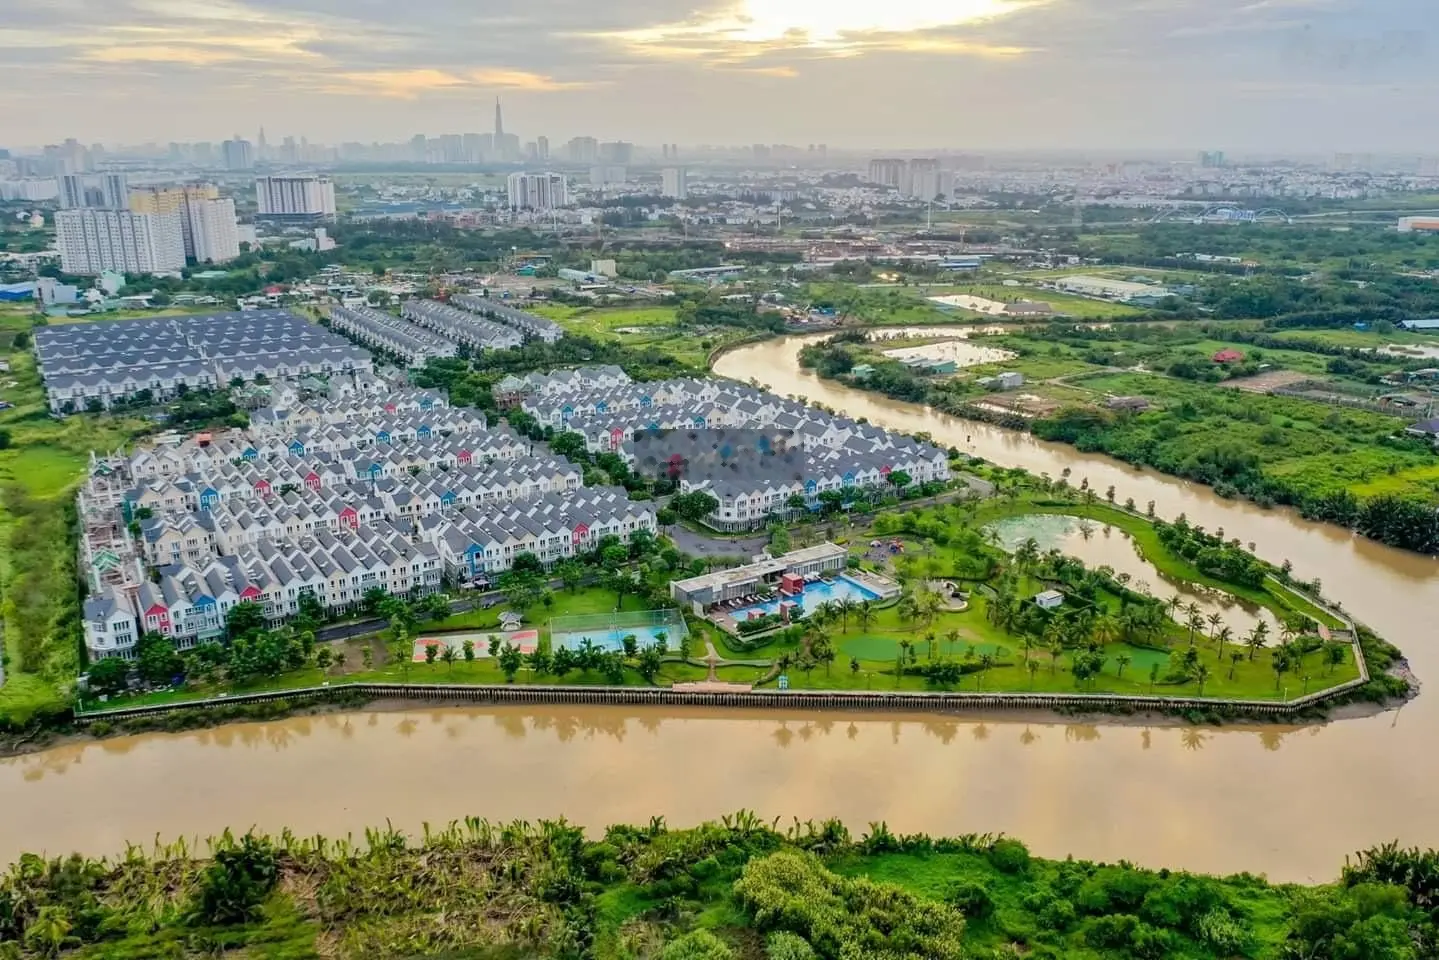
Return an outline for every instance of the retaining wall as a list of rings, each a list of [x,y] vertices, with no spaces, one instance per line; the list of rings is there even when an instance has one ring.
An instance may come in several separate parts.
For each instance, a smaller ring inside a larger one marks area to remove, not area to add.
[[[81,727],[99,720],[114,721],[162,714],[185,709],[206,709],[281,701],[315,703],[355,694],[371,699],[407,699],[416,701],[494,704],[548,704],[722,707],[781,710],[942,712],[951,713],[979,710],[1062,710],[1123,713],[1226,709],[1239,714],[1260,717],[1278,717],[1302,713],[1365,683],[1356,679],[1333,688],[1286,701],[1224,700],[1204,698],[1083,694],[952,692],[796,691],[765,690],[729,693],[677,691],[667,688],[530,685],[471,685],[358,683],[232,696],[182,703],[91,711],[75,717]]]

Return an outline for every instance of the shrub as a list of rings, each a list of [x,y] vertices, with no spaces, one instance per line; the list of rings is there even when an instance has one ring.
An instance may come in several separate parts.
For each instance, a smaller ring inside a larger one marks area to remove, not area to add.
[[[660,955],[661,960],[731,960],[733,955],[729,948],[718,937],[706,930],[697,930],[667,944]]]
[[[802,938],[794,934],[786,932],[775,932],[769,937],[766,943],[766,960],[815,960],[816,955],[809,943]]]
[[[1030,854],[1026,846],[1020,841],[1006,838],[996,842],[990,850],[989,858],[994,867],[1002,872],[1010,874],[1019,874],[1024,872],[1029,868]]]
[[[967,919],[976,920],[985,918],[992,914],[994,907],[992,898],[987,887],[982,883],[966,881],[958,881],[946,893],[946,901],[964,914]]]
[[[243,923],[255,919],[261,906],[278,881],[278,860],[274,849],[269,841],[247,833],[238,844],[229,843],[216,851],[214,858],[200,876],[195,912],[201,921],[211,924],[226,924]]]

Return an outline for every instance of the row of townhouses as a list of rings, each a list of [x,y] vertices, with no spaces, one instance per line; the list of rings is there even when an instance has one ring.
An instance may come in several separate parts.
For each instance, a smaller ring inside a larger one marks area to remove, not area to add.
[[[395,522],[476,507],[484,508],[580,489],[582,473],[566,460],[550,457],[525,457],[497,462],[471,472],[428,473],[363,482],[335,475],[325,484],[316,476],[313,485],[274,487],[268,478],[257,479],[254,487],[238,484],[222,493],[223,480],[207,481],[199,497],[190,483],[145,486],[130,502],[132,515],[141,515],[142,544],[145,559],[151,566],[206,554],[224,554],[241,545],[263,539],[295,539],[318,530],[338,531],[357,528],[380,519]]]
[[[459,348],[455,342],[393,315],[365,306],[344,307],[336,306],[331,309],[329,319],[332,330],[345,334],[370,349],[378,349],[398,358],[408,367],[422,367],[430,358],[449,358],[457,355]]]
[[[516,404],[528,397],[543,397],[561,393],[581,393],[591,390],[610,391],[631,383],[631,378],[616,365],[592,365],[574,369],[558,370],[547,373],[532,372],[522,376],[506,375],[491,389],[498,403],[507,406]]]
[[[525,338],[520,331],[436,301],[413,299],[402,302],[401,313],[404,318],[426,329],[433,331],[450,340],[476,350],[508,350],[521,346]]]
[[[796,494],[813,506],[824,491],[887,486],[892,473],[908,476],[913,483],[950,480],[948,457],[942,449],[906,436],[828,413],[751,387],[715,380],[671,380],[626,384],[610,389],[566,389],[524,396],[522,408],[544,424],[584,436],[588,450],[617,452],[638,470],[649,475],[668,474],[679,482],[681,492],[704,491],[715,496],[719,504],[708,521],[721,530],[749,529],[764,523]]]
[[[564,336],[564,329],[554,321],[538,315],[511,307],[488,297],[466,294],[453,296],[450,301],[455,306],[518,330],[526,336],[547,343],[555,343]]]
[[[105,409],[146,392],[156,401],[169,399],[186,390],[219,389],[238,381],[247,382],[374,371],[370,355],[337,335],[281,310],[45,326],[35,331],[35,354],[52,413],[68,413],[98,406]]]
[[[303,401],[296,390],[288,384],[278,385],[272,392],[269,404],[250,412],[250,428],[252,433],[268,436],[276,432],[293,432],[301,428],[344,424],[358,416],[391,416],[448,409],[448,399],[439,391],[411,388],[391,388],[372,377],[365,379],[358,375],[346,378],[330,377],[325,396]],[[364,384],[364,390],[353,390],[348,386],[352,381]]]

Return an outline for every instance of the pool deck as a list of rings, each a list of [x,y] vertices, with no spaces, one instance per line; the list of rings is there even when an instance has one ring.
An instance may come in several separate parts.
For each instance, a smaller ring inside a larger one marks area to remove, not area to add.
[[[865,591],[874,594],[873,601],[882,602],[898,596],[901,590],[898,584],[884,577],[858,570],[847,570],[830,579],[837,580],[847,580]],[[729,609],[718,607],[711,608],[706,614],[709,620],[732,635],[739,635],[738,624],[741,620],[736,615],[752,610],[766,601],[758,600],[741,606]],[[767,602],[782,603],[785,598],[780,594]]]

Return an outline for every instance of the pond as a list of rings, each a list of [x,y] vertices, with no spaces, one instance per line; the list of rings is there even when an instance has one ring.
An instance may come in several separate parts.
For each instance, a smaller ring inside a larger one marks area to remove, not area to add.
[[[1066,515],[1028,515],[1003,519],[991,525],[1005,550],[1013,551],[1028,538],[1034,538],[1042,552],[1057,548],[1065,555],[1081,559],[1088,567],[1109,566],[1118,574],[1128,574],[1132,589],[1164,601],[1177,594],[1182,601],[1174,617],[1183,624],[1187,616],[1183,611],[1193,602],[1206,618],[1217,613],[1237,637],[1247,633],[1259,622],[1266,622],[1272,637],[1279,637],[1280,625],[1272,611],[1223,591],[1171,578],[1144,558],[1128,533],[1116,527]]]

